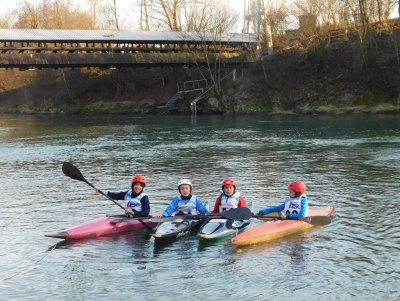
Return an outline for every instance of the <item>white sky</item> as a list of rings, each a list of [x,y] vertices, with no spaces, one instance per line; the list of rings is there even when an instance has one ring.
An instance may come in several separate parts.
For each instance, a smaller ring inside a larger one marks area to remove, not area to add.
[[[1,5],[0,6],[0,13],[2,13],[8,9],[6,8],[8,8],[12,9],[16,7],[17,3],[21,1],[22,0],[3,0]],[[232,7],[233,7],[237,10],[242,11],[244,6],[244,0],[228,0],[228,2],[230,2]],[[130,0],[129,1],[123,0],[119,0],[117,1],[122,3],[124,2],[128,3],[128,2],[132,3],[134,1]],[[31,3],[39,2],[41,0],[30,0]],[[74,3],[78,3],[81,1],[77,1]]]
[[[21,0],[3,0],[1,1],[0,10],[0,15],[2,15],[8,11],[16,8],[17,4],[21,2]],[[240,13],[240,20],[244,19],[243,18],[244,0],[228,0],[231,6],[232,7]],[[117,0],[117,5],[121,5],[129,7],[129,5],[133,5],[131,4],[135,2],[134,0]],[[26,0],[34,4],[36,2],[42,2],[39,0]],[[77,4],[84,2],[85,1],[79,0],[75,0],[74,3]],[[238,27],[238,31],[240,31],[243,25],[239,24]]]

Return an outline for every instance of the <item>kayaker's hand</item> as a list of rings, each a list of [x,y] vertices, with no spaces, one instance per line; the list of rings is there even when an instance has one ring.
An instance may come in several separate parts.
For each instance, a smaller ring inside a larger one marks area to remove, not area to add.
[[[280,219],[284,220],[288,218],[289,217],[285,214],[281,212],[279,214]]]
[[[133,209],[127,208],[124,209],[125,213],[125,214],[130,215],[134,215],[135,213],[131,210]]]
[[[257,215],[264,215],[262,210],[261,210],[259,211],[258,211]]]
[[[94,190],[95,188],[96,192],[100,192],[101,191],[100,186],[99,188],[96,184],[94,187]]]

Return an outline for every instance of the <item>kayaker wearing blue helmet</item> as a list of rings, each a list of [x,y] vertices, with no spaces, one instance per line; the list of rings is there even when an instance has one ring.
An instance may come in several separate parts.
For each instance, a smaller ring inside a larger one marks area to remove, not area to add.
[[[178,190],[180,194],[172,199],[171,204],[164,210],[163,216],[185,215],[208,214],[209,212],[207,208],[204,205],[199,197],[191,194],[192,192],[192,182],[188,179],[183,179],[178,182]]]
[[[294,219],[308,216],[308,201],[306,195],[306,185],[300,181],[296,181],[289,184],[288,188],[289,192],[289,197],[285,199],[283,204],[273,207],[265,208],[259,211],[257,215],[265,215],[274,212],[280,212],[283,218]]]

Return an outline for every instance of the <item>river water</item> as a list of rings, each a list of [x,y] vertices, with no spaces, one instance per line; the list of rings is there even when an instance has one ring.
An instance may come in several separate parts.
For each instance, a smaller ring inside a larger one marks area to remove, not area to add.
[[[0,300],[309,300],[400,300],[400,220],[399,207],[400,161],[400,116],[257,116],[139,117],[117,116],[23,116],[1,115],[0,120],[0,169],[1,205]],[[52,246],[60,240],[44,236],[104,215],[121,213],[121,209],[85,184],[66,177],[61,171],[62,161],[69,161],[78,167],[87,180],[104,188],[117,191],[127,189],[134,173],[145,174],[149,183],[145,190],[150,197],[153,212],[161,212],[177,192],[177,181],[186,176],[194,183],[194,192],[212,208],[223,178],[231,175],[239,182],[238,189],[252,205],[255,211],[266,206],[279,204],[287,195],[287,185],[295,179],[307,182],[309,202],[314,205],[335,204],[337,208],[333,223],[268,243],[242,248],[233,246],[228,239],[206,244],[191,236],[181,238],[169,244],[159,244],[145,231]]]

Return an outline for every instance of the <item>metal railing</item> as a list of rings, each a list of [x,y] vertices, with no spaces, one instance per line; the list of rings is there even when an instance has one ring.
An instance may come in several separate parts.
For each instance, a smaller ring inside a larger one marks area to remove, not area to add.
[[[178,82],[177,87],[178,85],[178,92],[188,92],[203,89],[207,89],[208,87],[208,83],[207,79],[201,79],[199,80],[188,81],[182,82]]]

